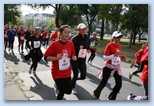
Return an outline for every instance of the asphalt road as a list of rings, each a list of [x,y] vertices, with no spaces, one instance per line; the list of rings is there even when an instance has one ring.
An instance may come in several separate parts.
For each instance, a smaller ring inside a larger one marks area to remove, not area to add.
[[[16,92],[12,92],[16,89],[20,94],[23,98],[20,97],[22,101],[23,100],[56,100],[56,96],[54,88],[54,82],[51,76],[50,67],[51,63],[47,63],[42,59],[38,65],[37,72],[37,76],[29,75],[28,71],[30,67],[31,61],[25,61],[23,57],[23,56],[27,54],[28,50],[27,52],[25,48],[23,54],[18,52],[18,41],[16,37],[14,47],[14,54],[10,53],[7,49],[4,53],[4,63],[6,67],[4,67],[5,77],[4,84],[5,84],[4,88],[4,92],[5,100],[15,100],[19,98],[18,95],[13,94]],[[64,100],[95,100],[93,96],[92,95],[95,88],[96,88],[100,81],[97,74],[98,71],[101,70],[104,65],[104,62],[102,58],[102,55],[97,54],[94,60],[92,65],[87,64],[87,77],[85,80],[81,80],[77,81],[77,85],[76,87],[78,94],[76,95],[73,94],[69,95],[64,95]],[[132,92],[138,95],[144,95],[144,91],[142,83],[139,77],[133,77],[131,81],[128,77],[129,73],[136,70],[136,68],[130,68],[130,64],[123,62],[122,61],[121,65],[123,73],[122,82],[122,87],[120,91],[117,96],[117,100],[127,100],[127,96]],[[101,93],[100,100],[108,100],[107,98],[109,94],[114,86],[115,82],[113,77],[111,77],[108,82],[106,87],[105,87]],[[8,91],[12,91],[11,95],[15,95],[14,96],[7,95]],[[45,51],[44,47],[41,48],[43,52]],[[13,74],[8,75],[7,71],[8,73],[12,72]],[[11,83],[12,84],[8,83],[8,78]],[[11,87],[7,86],[10,85],[15,85]],[[90,54],[87,54],[87,58],[88,58]]]

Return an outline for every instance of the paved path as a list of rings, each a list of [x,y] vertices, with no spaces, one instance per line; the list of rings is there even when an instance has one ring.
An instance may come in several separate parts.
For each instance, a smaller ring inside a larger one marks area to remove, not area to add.
[[[51,76],[50,69],[50,67],[51,63],[48,63],[43,60],[41,60],[38,66],[37,71],[37,76],[29,75],[28,72],[31,62],[32,61],[24,61],[23,56],[27,54],[27,50],[23,51],[26,52],[23,54],[19,53],[17,49],[18,43],[16,38],[15,41],[14,54],[8,52],[8,49],[4,54],[4,99],[7,100],[56,100],[55,92],[54,87],[54,82]],[[101,56],[97,54],[94,60],[92,65],[87,64],[87,78],[84,80],[77,81],[77,86],[76,86],[78,94],[76,95],[70,94],[72,95],[64,95],[64,100],[95,100],[92,95],[93,91],[97,86],[99,84],[100,80],[98,77],[97,72],[104,66],[104,62]],[[123,75],[122,80],[122,87],[117,97],[117,100],[126,100],[128,95],[132,92],[138,95],[144,95],[144,90],[142,84],[142,83],[138,77],[133,77],[131,82],[128,77],[128,76],[130,72],[136,70],[136,68],[129,68],[130,64],[122,62],[121,66],[122,66]],[[115,82],[113,77],[110,77],[112,78],[108,81],[107,85],[102,92],[100,98],[100,100],[107,100],[107,97],[111,91],[113,87]],[[42,51],[44,52],[45,50],[42,46]],[[89,54],[86,56],[89,57]]]

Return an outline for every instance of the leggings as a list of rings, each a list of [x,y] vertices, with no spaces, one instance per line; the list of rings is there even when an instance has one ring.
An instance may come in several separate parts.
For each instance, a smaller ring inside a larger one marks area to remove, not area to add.
[[[71,81],[71,77],[67,77],[69,78],[62,78],[54,79],[55,82],[58,90],[59,90],[59,94],[57,96],[57,100],[62,100],[65,93],[66,94],[71,94],[72,90]]]
[[[103,78],[99,85],[98,86],[94,91],[94,93],[98,99],[100,96],[101,92],[106,85],[111,73],[112,70],[114,70],[107,67],[104,67],[103,70]],[[108,97],[109,100],[116,100],[116,97],[121,88],[122,84],[122,76],[117,73],[117,71],[115,71],[114,75],[113,75],[115,79],[115,85],[113,89],[112,90],[112,91]]]
[[[76,82],[78,80],[84,80],[86,77],[86,65],[85,61],[81,62],[77,61],[71,61],[72,68],[73,72],[72,84],[72,88],[75,88]],[[78,73],[80,70],[80,76],[78,79]]]
[[[92,61],[95,57],[95,51],[93,50],[91,50],[91,54],[88,60],[88,63],[90,61],[91,63]]]

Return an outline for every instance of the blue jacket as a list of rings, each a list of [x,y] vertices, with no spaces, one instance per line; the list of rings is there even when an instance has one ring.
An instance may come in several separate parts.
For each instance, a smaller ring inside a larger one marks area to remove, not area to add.
[[[9,41],[10,40],[14,40],[14,38],[16,35],[16,31],[12,30],[8,30],[7,34],[8,36]]]

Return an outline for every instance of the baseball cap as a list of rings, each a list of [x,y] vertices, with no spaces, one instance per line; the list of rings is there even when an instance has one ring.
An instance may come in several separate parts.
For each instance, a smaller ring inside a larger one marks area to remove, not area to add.
[[[80,29],[87,28],[85,24],[84,23],[80,23],[77,27],[77,29]]]
[[[120,37],[121,36],[122,38],[122,33],[119,31],[114,31],[112,35],[112,39],[113,37],[117,38],[115,37]]]
[[[40,32],[41,30],[41,28],[39,27],[35,27],[35,31],[39,30]]]

